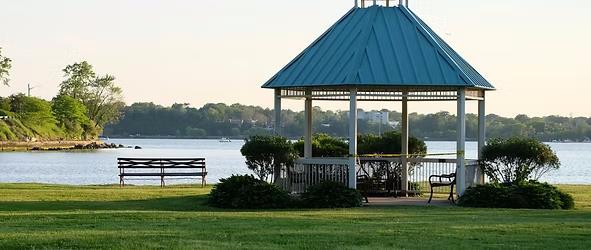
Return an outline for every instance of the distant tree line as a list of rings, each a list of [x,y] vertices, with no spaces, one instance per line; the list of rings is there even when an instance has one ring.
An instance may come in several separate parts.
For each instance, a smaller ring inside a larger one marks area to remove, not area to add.
[[[236,104],[229,105],[223,104],[207,104],[199,108],[192,107],[187,104],[175,104],[169,107],[148,103],[135,103],[130,106],[124,107],[122,111],[122,118],[117,122],[107,126],[104,135],[114,137],[167,137],[190,138],[221,137],[239,137],[269,134],[273,134],[273,110],[266,108]],[[513,118],[507,118],[492,114],[486,117],[487,129],[487,136],[505,138],[513,136],[522,136],[536,138],[545,141],[561,140],[582,141],[591,139],[591,118],[581,117],[563,117],[559,116],[529,117],[525,115],[519,115]],[[456,116],[446,112],[440,112],[432,114],[423,114],[413,113],[409,115],[410,130],[411,134],[419,138],[429,140],[455,140]],[[324,110],[318,107],[313,108],[313,132],[339,137],[346,137],[348,133],[348,112]],[[292,138],[298,138],[303,135],[304,127],[304,113],[290,110],[282,110],[282,129],[283,135]],[[398,130],[400,128],[359,119],[359,129],[362,134],[375,134]],[[467,114],[467,137],[471,139],[477,138],[478,124],[478,117],[473,114]],[[389,117],[395,121],[400,121],[401,115],[398,111],[380,110],[389,113]]]

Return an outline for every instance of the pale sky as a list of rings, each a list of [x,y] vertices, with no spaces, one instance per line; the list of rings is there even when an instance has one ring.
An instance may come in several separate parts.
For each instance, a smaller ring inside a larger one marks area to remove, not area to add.
[[[0,96],[26,91],[26,83],[34,85],[33,95],[48,99],[55,95],[63,76],[61,71],[66,65],[83,60],[88,60],[99,74],[112,73],[124,90],[126,103],[143,101],[167,105],[177,102],[200,106],[209,102],[238,103],[273,107],[272,91],[259,87],[335,22],[353,6],[353,0],[232,0],[220,1],[186,0],[0,0],[0,45],[5,55],[13,59],[11,88],[0,86]],[[487,112],[508,116],[524,113],[531,115],[591,115],[591,0],[480,0],[410,0],[410,8],[419,15],[499,90],[488,94]],[[410,111],[429,113],[443,110],[455,112],[455,103],[411,103]],[[361,108],[384,108],[400,110],[400,103],[362,103]],[[325,109],[347,109],[347,102],[321,102],[317,104]],[[299,110],[303,109],[303,101],[289,100],[283,107]],[[467,110],[474,112],[476,104],[470,103]]]

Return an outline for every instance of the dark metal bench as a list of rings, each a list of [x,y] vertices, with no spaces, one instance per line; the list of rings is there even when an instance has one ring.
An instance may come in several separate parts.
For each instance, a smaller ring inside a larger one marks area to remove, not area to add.
[[[453,173],[452,174],[444,175],[431,175],[429,178],[429,182],[431,191],[430,196],[428,203],[432,201],[434,190],[435,186],[436,187],[450,186],[450,193],[448,199],[455,203],[454,194],[454,187],[456,183],[456,175],[457,174]]]
[[[121,188],[125,186],[125,177],[160,177],[161,187],[165,187],[165,177],[181,177],[201,179],[202,187],[206,185],[206,176],[207,174],[205,160],[204,158],[118,158],[118,163],[120,183]]]

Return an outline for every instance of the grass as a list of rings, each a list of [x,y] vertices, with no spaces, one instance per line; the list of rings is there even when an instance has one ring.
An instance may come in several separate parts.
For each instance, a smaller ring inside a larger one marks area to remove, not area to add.
[[[369,207],[350,209],[241,211],[212,209],[204,205],[209,188],[187,187],[171,187],[163,189],[156,187],[127,187],[123,189],[112,186],[70,186],[27,184],[0,184],[0,249],[45,248],[90,248],[139,249],[162,248],[186,249],[193,248],[300,249],[336,248],[341,249],[374,249],[395,248],[418,249],[464,248],[591,249],[591,186],[560,186],[565,190],[574,194],[577,201],[577,209],[568,211],[486,209],[475,209],[452,207]]]

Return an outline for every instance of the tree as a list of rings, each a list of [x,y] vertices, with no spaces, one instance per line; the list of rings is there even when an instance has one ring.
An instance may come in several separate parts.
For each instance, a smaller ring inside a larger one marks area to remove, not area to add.
[[[86,131],[84,128],[89,126],[91,122],[87,115],[87,111],[85,106],[79,101],[72,97],[65,95],[57,95],[52,101],[52,110],[54,115],[57,120],[59,126],[65,129],[67,134],[71,135],[75,139],[85,137],[87,136],[82,134]]]
[[[106,75],[98,78],[90,85],[89,97],[85,104],[88,110],[88,116],[97,126],[102,127],[107,124],[117,121],[120,117],[122,108],[125,106],[122,95],[122,89],[115,84],[115,77],[110,75]]]
[[[111,75],[97,76],[92,67],[87,61],[82,62],[69,65],[63,70],[66,79],[60,85],[60,95],[65,95],[73,97],[83,103],[86,108],[88,117],[92,122],[94,126],[94,133],[98,134],[105,125],[116,121],[120,118],[122,108],[125,107],[122,96],[122,89],[115,84],[115,77]]]
[[[51,108],[51,103],[45,100],[34,97],[29,97],[21,93],[22,94],[12,95],[8,98],[11,106],[11,111],[17,114],[19,117],[21,119],[27,123],[36,125],[45,126],[55,123],[55,119],[52,113]]]
[[[9,84],[9,77],[8,79],[9,74],[9,70],[10,70],[12,66],[11,62],[13,61],[11,59],[2,55],[2,49],[0,46],[0,83],[7,85]]]
[[[276,136],[253,136],[246,139],[241,151],[242,155],[245,156],[248,168],[255,172],[258,178],[262,180],[268,180],[269,176],[273,176],[273,181],[276,182],[278,181],[281,168],[287,166],[291,166],[295,159],[296,155],[290,142],[287,138]]]
[[[83,102],[88,99],[89,91],[89,87],[91,86],[92,82],[96,80],[96,74],[93,69],[92,65],[85,61],[80,63],[76,63],[66,66],[63,70],[65,79],[60,85],[59,95],[67,95],[79,100]]]
[[[494,182],[513,183],[517,183],[527,181],[531,179],[536,180],[551,170],[559,168],[560,162],[553,150],[547,145],[535,139],[519,137],[514,137],[506,139],[495,139],[489,140],[488,144],[482,149],[482,167],[485,174]]]

